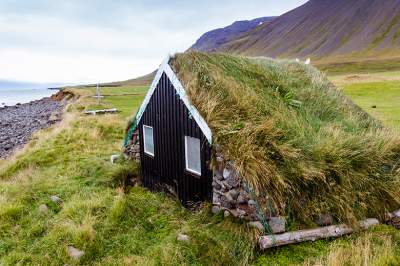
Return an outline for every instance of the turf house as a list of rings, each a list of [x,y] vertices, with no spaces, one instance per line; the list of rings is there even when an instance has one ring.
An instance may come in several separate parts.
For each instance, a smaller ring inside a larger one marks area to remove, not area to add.
[[[188,52],[167,58],[162,64],[139,110],[127,129],[125,144],[125,154],[140,161],[142,185],[154,190],[166,190],[175,194],[186,207],[198,201],[212,201],[214,213],[221,212],[262,226],[266,232],[281,233],[289,229],[295,230],[341,223],[357,226],[359,220],[373,217],[384,221],[387,214],[400,207],[400,137],[363,111],[333,86],[323,74],[311,66],[296,62],[263,58],[249,58],[224,54],[211,54],[195,52]]]

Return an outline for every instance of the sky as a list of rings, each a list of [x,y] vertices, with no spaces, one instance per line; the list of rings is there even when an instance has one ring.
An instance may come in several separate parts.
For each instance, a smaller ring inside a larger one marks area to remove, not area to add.
[[[154,71],[168,54],[185,51],[204,33],[210,30],[226,26],[238,20],[252,19],[259,17],[280,15],[306,2],[306,0],[252,0],[240,1],[218,0],[185,1],[137,0],[0,0],[0,80],[6,80],[45,83],[57,82],[70,84],[118,81],[134,78]]]

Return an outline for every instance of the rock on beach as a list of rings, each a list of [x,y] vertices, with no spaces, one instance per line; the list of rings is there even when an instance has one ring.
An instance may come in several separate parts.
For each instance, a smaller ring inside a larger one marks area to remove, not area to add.
[[[0,159],[8,156],[13,153],[16,149],[21,147],[29,141],[34,132],[48,127],[60,120],[64,104],[62,101],[54,100],[51,98],[45,98],[43,99],[24,104],[20,104],[13,106],[7,106],[0,109]]]

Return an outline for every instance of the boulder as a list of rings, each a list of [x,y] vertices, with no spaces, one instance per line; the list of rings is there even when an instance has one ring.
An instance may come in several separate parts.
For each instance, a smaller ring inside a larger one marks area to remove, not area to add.
[[[56,195],[52,195],[51,197],[50,195],[50,200],[57,204],[60,204],[62,201],[62,199]]]
[[[221,200],[220,199],[220,195],[219,194],[214,192],[213,195],[213,204],[220,204]]]
[[[237,200],[239,193],[236,189],[233,189],[229,191],[229,193],[233,200]]]
[[[253,200],[249,200],[248,203],[248,205],[252,206],[256,205],[256,202]]]
[[[177,239],[177,241],[184,242],[189,242],[190,240],[189,236],[185,234],[178,234]]]
[[[322,226],[328,226],[333,224],[334,220],[332,216],[333,215],[327,214],[323,214],[318,217],[318,218],[315,222],[317,225]]]
[[[227,209],[231,209],[232,207],[232,202],[225,196],[221,196],[220,198],[221,206]]]
[[[237,200],[238,204],[247,204],[249,199],[249,196],[243,191],[241,191],[238,196]]]
[[[84,257],[85,252],[77,249],[75,247],[71,246],[69,246],[68,249],[68,253],[71,258],[75,260],[79,260],[83,255]]]
[[[110,158],[110,162],[113,164],[117,163],[116,162],[120,157],[120,155],[118,154],[113,154],[115,155],[111,155]]]
[[[42,204],[39,206],[39,211],[43,214],[47,214],[49,211],[48,207],[46,206],[48,205]]]
[[[228,185],[227,186],[231,188],[235,188],[239,186],[239,180],[235,177],[230,177],[224,182]]]
[[[232,214],[227,210],[225,210],[224,213],[224,217],[226,218],[230,216]]]
[[[238,214],[234,217],[243,218],[245,215],[246,217],[246,211],[243,210],[238,208],[237,210],[236,208],[236,214]]]
[[[218,182],[214,181],[213,180],[212,185],[215,190],[221,190],[222,188],[221,184]]]
[[[280,216],[281,217],[271,217],[269,221],[268,220],[268,224],[272,232],[272,233],[277,234],[284,233],[286,230],[286,220],[285,218]]]
[[[223,177],[224,179],[228,179],[230,177],[231,171],[229,169],[225,168],[224,167],[223,173]]]
[[[212,213],[214,214],[218,214],[221,210],[222,209],[218,206],[213,206],[212,209]]]

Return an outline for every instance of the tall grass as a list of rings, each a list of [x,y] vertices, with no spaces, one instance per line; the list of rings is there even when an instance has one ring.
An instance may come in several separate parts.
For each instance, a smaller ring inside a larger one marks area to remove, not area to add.
[[[329,251],[323,256],[319,258],[309,259],[304,262],[303,266],[377,266],[398,265],[399,247],[396,241],[398,236],[394,234],[392,229],[384,229],[383,227],[381,232],[375,234],[371,232],[364,233],[356,239],[352,239],[348,242],[342,241],[332,244]]]
[[[91,116],[84,116],[80,112],[95,102],[86,91],[75,91],[82,97],[69,106],[62,122],[45,131],[40,131],[24,150],[4,161],[0,160],[0,265],[211,265],[248,265],[254,257],[254,243],[248,228],[219,216],[213,216],[206,205],[197,212],[186,211],[178,201],[159,193],[152,193],[141,187],[125,188],[124,183],[127,178],[134,178],[138,173],[138,166],[132,162],[121,162],[117,164],[110,164],[110,155],[120,152],[124,133],[125,120],[119,115]],[[68,246],[72,246],[86,253],[78,262],[68,255]],[[190,243],[182,243],[176,240],[178,233],[186,233],[190,238]],[[63,199],[61,204],[53,203],[50,198],[54,194]],[[48,207],[48,212],[42,212],[38,207],[45,203]],[[132,111],[137,108],[135,101],[130,103]]]
[[[288,215],[292,218],[307,223],[322,213],[331,213],[338,221],[352,223],[367,216],[382,217],[385,211],[397,208],[400,204],[400,172],[398,163],[400,159],[400,137],[388,130],[345,97],[327,80],[325,76],[312,67],[289,61],[275,61],[263,58],[250,59],[223,54],[207,54],[194,52],[177,55],[171,63],[189,93],[191,100],[205,118],[213,132],[215,142],[222,146],[226,157],[233,161],[245,180],[257,190],[259,200],[266,207],[271,203],[277,214]]]

